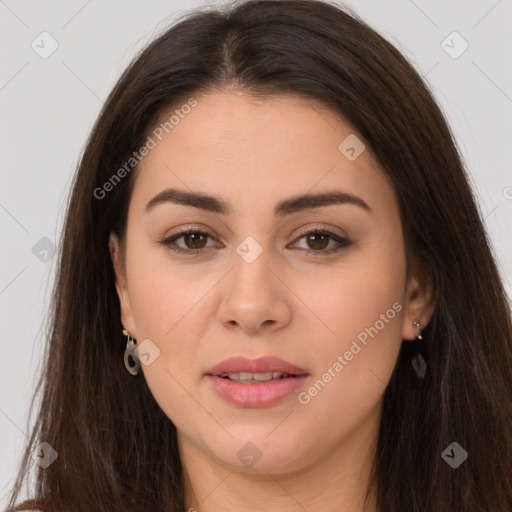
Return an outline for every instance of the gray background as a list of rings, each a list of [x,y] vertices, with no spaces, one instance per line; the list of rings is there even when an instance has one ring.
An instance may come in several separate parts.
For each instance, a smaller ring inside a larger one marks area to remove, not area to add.
[[[138,50],[172,22],[176,15],[206,3],[195,1],[141,1],[87,0],[59,2],[0,0],[1,65],[0,74],[0,148],[1,152],[0,221],[0,306],[3,356],[0,367],[0,508],[6,504],[5,496],[13,483],[15,469],[26,439],[29,401],[35,388],[35,377],[41,369],[42,327],[53,281],[56,259],[51,250],[59,237],[71,177],[88,134],[105,98],[121,72]],[[402,51],[429,83],[446,115],[466,161],[508,293],[512,297],[511,219],[512,215],[512,176],[509,153],[511,140],[512,80],[510,52],[512,40],[512,0],[447,1],[443,0],[346,1],[358,14]],[[46,30],[58,44],[57,50],[45,60],[31,46],[33,40],[40,53],[51,48],[49,36],[39,36]],[[465,42],[470,46],[458,57]],[[456,30],[464,40],[451,35]]]

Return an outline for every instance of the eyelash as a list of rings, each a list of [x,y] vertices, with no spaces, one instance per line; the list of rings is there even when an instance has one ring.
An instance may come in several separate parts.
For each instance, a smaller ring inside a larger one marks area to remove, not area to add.
[[[316,250],[308,249],[302,249],[308,254],[315,256],[327,256],[347,247],[352,243],[349,240],[329,231],[321,229],[312,229],[301,234],[296,240],[299,240],[310,235],[323,235],[341,244],[337,247],[329,249]],[[204,235],[213,238],[210,234],[199,229],[189,228],[184,228],[178,233],[164,238],[159,241],[159,243],[167,247],[175,253],[186,254],[190,256],[196,256],[209,250],[205,248],[195,249],[184,249],[171,245],[177,240],[187,235],[192,234]]]

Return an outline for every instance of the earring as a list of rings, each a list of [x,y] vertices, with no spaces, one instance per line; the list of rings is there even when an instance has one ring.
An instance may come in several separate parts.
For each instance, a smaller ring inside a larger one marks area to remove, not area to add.
[[[426,372],[427,366],[425,359],[422,354],[424,347],[424,343],[422,335],[422,330],[421,326],[418,321],[413,321],[413,325],[418,329],[418,333],[415,341],[418,351],[412,358],[411,361],[413,367],[416,373],[417,381],[420,386],[422,383]]]
[[[135,375],[139,374],[140,368],[140,363],[138,359],[134,354],[136,348],[136,344],[126,328],[122,332],[127,338],[127,343],[124,354],[124,363],[126,367],[130,374]],[[129,361],[130,357],[134,363],[133,367]]]

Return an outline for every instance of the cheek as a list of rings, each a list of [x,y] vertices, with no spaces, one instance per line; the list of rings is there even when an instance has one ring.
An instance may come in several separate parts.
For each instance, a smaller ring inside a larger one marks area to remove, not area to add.
[[[151,338],[165,342],[173,338],[175,332],[180,330],[181,324],[188,314],[193,312],[205,293],[208,279],[203,278],[199,270],[188,270],[184,271],[184,267],[173,263],[171,256],[164,247],[152,245],[142,236],[137,241],[137,234],[134,234],[130,256],[127,260],[127,274],[129,286],[131,307],[139,336]]]
[[[325,281],[330,284],[322,292],[309,296],[308,303],[325,324],[311,354],[315,370],[315,376],[301,401],[313,415],[322,415],[320,411],[331,408],[334,403],[338,412],[331,419],[340,431],[354,427],[376,406],[384,391],[395,365],[401,343],[404,280],[405,276],[405,264],[401,251],[388,244],[364,249],[342,268],[338,267]]]
[[[316,304],[319,315],[329,329],[325,329],[326,339],[339,340],[333,344],[338,348],[344,348],[352,340],[357,338],[364,343],[365,334],[375,326],[378,331],[375,338],[386,340],[392,332],[401,332],[401,326],[396,314],[404,307],[400,304],[403,299],[403,280],[401,274],[394,273],[394,268],[398,263],[394,260],[379,257],[370,263],[361,259],[360,264],[348,267],[346,272],[333,273],[329,280],[329,288],[321,295],[317,296]],[[326,346],[333,345],[326,342]]]
[[[159,355],[148,365],[141,366],[144,377],[155,400],[159,406],[178,428],[186,429],[187,425],[181,423],[193,413],[196,405],[189,392],[192,373],[190,369],[199,369],[198,344],[202,337],[203,328],[207,319],[201,299],[213,284],[207,286],[207,279],[191,279],[190,275],[179,271],[178,267],[171,265],[168,259],[162,257],[161,251],[133,251],[131,263],[128,269],[128,281],[130,285],[130,302],[138,336],[137,343],[148,338],[158,347]]]

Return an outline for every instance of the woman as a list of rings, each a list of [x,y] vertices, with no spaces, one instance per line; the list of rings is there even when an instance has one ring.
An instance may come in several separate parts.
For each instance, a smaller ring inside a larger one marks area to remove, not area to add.
[[[124,73],[108,99],[88,141],[76,175],[63,234],[41,406],[9,506],[14,507],[35,451],[40,454],[33,500],[19,504],[14,510],[88,511],[119,510],[156,511],[279,510],[395,512],[400,511],[503,512],[512,510],[512,329],[509,306],[470,186],[446,121],[424,83],[403,56],[357,16],[328,3],[308,0],[256,1],[190,14],[149,45]]]

